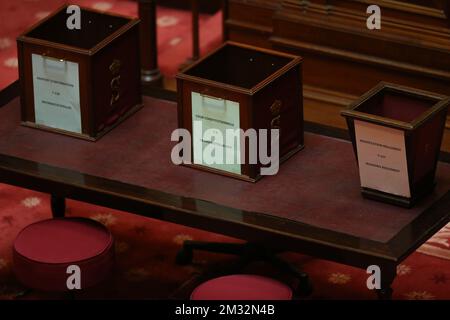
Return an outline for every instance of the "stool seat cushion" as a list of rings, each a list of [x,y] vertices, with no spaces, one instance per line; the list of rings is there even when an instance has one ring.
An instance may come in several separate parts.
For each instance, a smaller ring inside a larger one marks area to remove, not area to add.
[[[191,300],[292,300],[292,291],[289,286],[273,279],[255,275],[229,275],[210,280],[198,286],[191,294]]]
[[[13,268],[18,280],[28,287],[45,291],[67,291],[67,279],[71,274],[66,271],[71,264],[79,267],[81,272],[81,288],[84,289],[92,286],[103,280],[111,274],[114,263],[114,243],[112,235],[107,228],[100,223],[86,218],[58,218],[38,222],[25,227],[16,238],[13,248]]]

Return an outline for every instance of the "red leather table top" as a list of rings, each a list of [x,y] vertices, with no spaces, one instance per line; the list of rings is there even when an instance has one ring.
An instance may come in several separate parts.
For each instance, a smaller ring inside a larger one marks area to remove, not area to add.
[[[98,141],[92,142],[21,126],[19,98],[15,99],[0,109],[0,153],[42,163],[182,196],[204,200],[239,209],[264,213],[379,242],[387,242],[435,201],[448,191],[450,186],[450,165],[439,162],[437,174],[437,186],[433,193],[413,209],[406,209],[362,198],[360,191],[359,178],[353,150],[350,142],[313,134],[305,134],[305,148],[281,165],[279,173],[275,176],[266,176],[255,184],[172,164],[170,156],[174,142],[170,141],[171,132],[177,127],[176,103],[144,97],[145,107]]]

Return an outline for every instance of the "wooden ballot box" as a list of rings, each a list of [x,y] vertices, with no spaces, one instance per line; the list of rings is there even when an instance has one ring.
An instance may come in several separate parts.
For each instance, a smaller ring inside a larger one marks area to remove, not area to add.
[[[342,111],[342,115],[346,117],[349,129],[358,163],[362,190],[362,194],[366,197],[407,207],[411,206],[433,189],[435,182],[435,175],[446,118],[447,111],[450,101],[448,97],[437,94],[387,83],[381,83],[364,95],[346,110]]]
[[[81,7],[80,28],[69,29],[67,21],[71,15],[64,6],[19,36],[17,40],[18,48],[19,74],[21,90],[22,121],[24,125],[43,129],[95,141],[141,106],[138,20],[122,16],[103,13]]]
[[[230,41],[177,75],[178,97],[178,115],[179,127],[186,129],[192,134],[192,148],[191,165],[198,168],[254,182],[261,177],[267,165],[258,155],[257,159],[251,155],[267,149],[267,155],[272,155],[275,140],[279,149],[277,161],[280,163],[294,153],[303,148],[303,110],[301,66],[302,59],[300,57],[231,42]],[[219,163],[205,160],[205,151],[214,144],[220,148],[214,151],[223,154],[222,160],[231,155],[232,161]],[[226,131],[241,129],[243,133],[256,132],[257,150],[250,135],[238,137],[233,142],[227,139]],[[219,141],[208,136],[208,130],[220,134],[224,139]],[[261,132],[268,132],[267,138],[263,139]],[[273,138],[278,133],[278,139]]]

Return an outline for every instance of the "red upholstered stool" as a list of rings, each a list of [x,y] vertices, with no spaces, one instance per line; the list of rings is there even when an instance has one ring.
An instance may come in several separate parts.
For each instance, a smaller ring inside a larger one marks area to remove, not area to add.
[[[265,277],[254,275],[229,275],[210,280],[198,286],[191,294],[191,300],[291,300],[293,295],[290,287],[278,281]]]
[[[112,235],[106,227],[95,221],[83,218],[58,218],[38,222],[28,226],[21,231],[14,242],[13,253],[13,269],[19,281],[29,288],[45,291],[63,292],[68,290],[66,282],[69,276],[66,269],[71,265],[77,265],[81,271],[81,289],[92,287],[106,278],[112,273],[114,262],[114,243]]]

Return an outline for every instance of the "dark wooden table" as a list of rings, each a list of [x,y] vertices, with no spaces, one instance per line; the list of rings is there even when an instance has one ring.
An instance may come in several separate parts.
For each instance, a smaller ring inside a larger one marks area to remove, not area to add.
[[[17,82],[0,93],[0,182],[52,194],[53,216],[64,216],[65,198],[69,198],[236,237],[277,250],[294,251],[366,269],[370,265],[380,265],[382,287],[378,292],[381,298],[391,298],[391,284],[395,277],[397,265],[448,222],[450,210],[450,167],[447,154],[443,154],[437,173],[437,186],[433,193],[412,209],[405,209],[361,198],[358,174],[351,143],[345,140],[345,132],[309,124],[305,139],[306,148],[283,164],[277,176],[267,176],[255,184],[172,164],[170,157],[171,148],[175,143],[170,141],[170,134],[176,127],[176,103],[170,100],[144,96],[144,108],[95,143],[21,126]],[[165,98],[174,98],[171,93]]]

